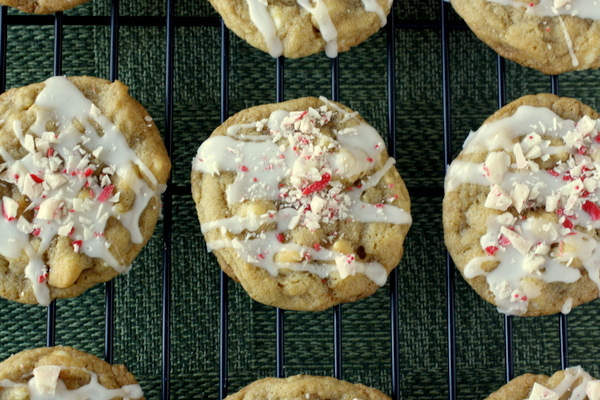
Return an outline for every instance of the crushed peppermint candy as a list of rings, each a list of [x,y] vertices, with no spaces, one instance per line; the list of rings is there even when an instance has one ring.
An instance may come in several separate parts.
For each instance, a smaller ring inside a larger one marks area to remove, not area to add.
[[[501,312],[518,315],[527,312],[527,304],[541,293],[535,281],[553,281],[576,282],[581,276],[580,270],[571,267],[576,259],[588,271],[590,276],[597,276],[598,265],[597,258],[598,244],[591,233],[600,228],[600,148],[599,135],[600,121],[585,116],[578,121],[563,120],[549,109],[520,106],[512,116],[489,123],[470,135],[464,145],[466,154],[489,150],[486,160],[481,164],[463,161],[451,164],[446,179],[446,192],[455,191],[462,183],[487,184],[490,188],[483,207],[493,211],[487,222],[488,232],[480,238],[480,244],[483,255],[469,261],[468,277],[485,276]],[[483,270],[482,263],[494,260],[497,265],[491,269]],[[509,302],[505,294],[508,290],[515,294]],[[600,288],[600,280],[593,280]]]
[[[223,171],[234,171],[237,177],[225,192],[227,204],[242,204],[256,198],[275,203],[277,210],[268,218],[264,211],[241,218],[235,216],[236,226],[230,225],[234,219],[225,219],[201,224],[204,232],[225,227],[230,232],[241,229],[256,230],[270,217],[278,228],[264,233],[265,238],[251,237],[243,241],[226,239],[207,243],[210,248],[233,247],[243,259],[266,269],[276,276],[280,268],[308,270],[324,278],[336,270],[342,279],[358,272],[365,274],[378,284],[384,284],[388,274],[378,262],[362,262],[351,248],[348,255],[334,249],[337,233],[310,245],[300,246],[292,241],[287,242],[285,232],[299,228],[314,232],[339,221],[354,222],[385,222],[395,224],[411,224],[409,213],[393,205],[398,198],[396,194],[385,196],[377,205],[364,202],[361,197],[368,189],[376,185],[394,163],[394,159],[381,157],[385,148],[380,136],[372,127],[358,120],[353,126],[337,130],[329,125],[332,121],[349,120],[356,117],[324,99],[325,105],[300,111],[274,111],[268,118],[252,123],[229,126],[227,135],[211,137],[201,145],[193,162],[194,171],[216,175]]]
[[[16,160],[5,148],[0,147],[0,155],[4,161],[0,168],[0,181],[14,187],[23,195],[19,201],[6,197],[2,198],[2,218],[0,218],[0,232],[17,240],[18,246],[0,245],[0,254],[9,258],[17,258],[23,250],[30,258],[24,274],[31,282],[38,303],[45,305],[50,303],[48,283],[58,287],[66,287],[74,283],[53,279],[52,271],[44,262],[44,255],[56,235],[69,239],[74,252],[102,259],[117,271],[123,271],[127,268],[108,251],[110,245],[105,238],[104,231],[109,217],[119,218],[131,235],[131,242],[139,243],[143,240],[138,223],[139,216],[156,192],[149,185],[157,185],[156,179],[129,147],[124,136],[76,86],[64,77],[55,77],[47,80],[35,101],[37,115],[34,123],[25,130],[20,120],[13,120],[12,131],[27,154]],[[130,210],[124,213],[118,212],[115,206],[120,197],[113,182],[117,176],[138,192]],[[41,238],[40,244],[35,248],[29,243],[30,235]],[[55,132],[46,130],[51,121],[61,121]]]

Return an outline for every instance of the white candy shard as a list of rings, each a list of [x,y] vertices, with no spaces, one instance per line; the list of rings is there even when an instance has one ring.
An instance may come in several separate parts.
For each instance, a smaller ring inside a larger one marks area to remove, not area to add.
[[[586,135],[590,133],[595,129],[596,125],[596,121],[592,119],[589,116],[585,115],[578,121],[576,128],[581,134]],[[558,1],[567,3],[570,0],[555,0],[555,5]]]
[[[13,199],[6,196],[5,195],[2,199],[2,209],[3,217],[8,221],[10,221],[16,218],[17,213],[19,206],[19,204]]]
[[[533,387],[529,396],[528,400],[558,400],[559,398],[558,394],[551,390],[536,382]]]
[[[586,390],[586,395],[588,396],[589,400],[600,400],[600,380],[592,380],[588,382],[587,381]]]
[[[55,394],[56,389],[59,376],[61,368],[58,366],[48,365],[44,365],[46,366],[41,366],[34,369],[33,373],[35,381],[35,386],[39,394]]]
[[[533,246],[534,242],[527,239],[515,232],[503,226],[500,229],[500,231],[511,243],[521,254],[526,255],[529,251],[532,246]]]
[[[513,200],[514,206],[519,213],[522,211],[528,198],[530,190],[527,186],[519,183],[516,183],[510,195]]]
[[[558,207],[558,206],[560,199],[560,194],[551,194],[553,195],[546,196],[546,205],[545,209],[547,212],[551,212],[555,211]]]
[[[483,164],[484,174],[489,181],[494,184],[500,184],[510,164],[510,157],[507,153],[503,152],[491,152],[486,159],[485,163]]]
[[[61,204],[61,200],[55,197],[53,197],[45,200],[40,204],[37,216],[37,218],[44,220],[53,220]]]
[[[523,152],[523,150],[520,144],[521,143],[516,143],[513,148],[514,155],[516,160],[517,168],[522,169],[524,169],[528,164]]]
[[[486,199],[484,206],[488,208],[497,209],[505,212],[512,203],[512,198],[498,185],[494,184],[491,189]]]
[[[529,273],[533,273],[535,271],[545,263],[545,258],[540,255],[533,254],[529,254],[524,258],[522,266],[525,271]]]
[[[563,305],[561,309],[561,313],[567,315],[565,314],[569,314],[572,308],[573,300],[571,297],[568,297]]]

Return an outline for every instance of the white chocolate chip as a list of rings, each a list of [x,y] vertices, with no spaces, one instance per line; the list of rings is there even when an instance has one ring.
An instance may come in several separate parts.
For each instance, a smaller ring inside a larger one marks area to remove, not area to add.
[[[546,205],[545,209],[547,212],[551,212],[555,211],[558,207],[558,205],[560,198],[560,194],[551,194],[553,195],[546,196]]]
[[[533,254],[529,254],[524,258],[522,266],[524,270],[528,273],[532,273],[535,271],[545,263],[545,258],[540,255]]]
[[[39,394],[45,395],[46,394],[55,394],[56,389],[61,368],[58,366],[48,365],[44,365],[46,366],[41,366],[34,369],[33,373],[35,381],[35,387]]]
[[[4,218],[8,221],[15,219],[18,211],[19,205],[15,200],[6,196],[5,195],[2,199],[2,211]]]
[[[517,168],[522,169],[524,169],[527,165],[527,161],[523,153],[522,146],[518,143],[516,143],[513,148],[513,151],[515,156]]]
[[[38,212],[36,218],[44,220],[53,220],[59,207],[61,204],[61,200],[55,197],[53,197],[45,200],[40,204]]]

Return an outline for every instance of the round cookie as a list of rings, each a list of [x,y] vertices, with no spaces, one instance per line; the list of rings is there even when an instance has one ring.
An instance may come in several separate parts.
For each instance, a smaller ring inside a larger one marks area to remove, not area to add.
[[[222,17],[227,27],[251,45],[270,54],[274,57],[284,56],[290,58],[298,58],[308,56],[325,50],[326,54],[333,58],[340,52],[344,52],[361,43],[386,24],[386,16],[390,12],[393,0],[208,0]]]
[[[53,77],[44,82],[10,90],[0,96],[0,201],[3,214],[0,219],[0,296],[23,303],[49,304],[52,299],[77,296],[96,283],[108,281],[127,269],[152,234],[160,211],[160,196],[170,172],[170,162],[158,130],[144,108],[127,94],[128,88],[123,84],[90,77]]]
[[[544,73],[553,75],[569,71],[600,67],[600,11],[597,6],[585,1],[573,0],[451,0],[453,7],[478,37],[502,56],[525,66],[539,70]]]
[[[443,217],[446,246],[462,275],[478,294],[505,313],[526,316],[548,315],[560,312],[568,313],[572,307],[596,299],[599,293],[600,189],[600,142],[598,114],[589,107],[573,99],[546,94],[525,96],[507,105],[488,118],[479,130],[469,135],[460,154],[449,167],[446,175]]]
[[[355,384],[329,377],[301,375],[298,375],[286,378],[267,378],[256,381],[240,390],[236,393],[228,396],[225,400],[258,400],[262,399],[279,400],[303,400],[320,399],[343,400],[389,400],[389,397],[380,391],[360,384]]]
[[[387,281],[387,276],[399,262],[403,251],[403,240],[411,223],[409,197],[405,186],[378,133],[356,113],[341,105],[322,98],[304,98],[281,103],[254,107],[236,114],[215,130],[209,139],[201,145],[193,162],[192,192],[207,245],[215,254],[223,270],[232,278],[239,281],[252,298],[264,304],[295,310],[322,310],[340,303],[354,301],[372,294]]]
[[[27,13],[36,14],[48,14],[68,10],[88,1],[90,0],[0,0],[0,5],[12,7]]]
[[[594,379],[580,367],[573,367],[565,370],[556,372],[550,377],[543,375],[526,374],[513,379],[497,391],[491,394],[486,400],[533,400],[550,399],[571,398],[595,400],[600,400],[600,381]]]
[[[125,400],[144,399],[142,390],[133,375],[122,365],[111,365],[93,355],[68,347],[57,346],[49,348],[40,348],[23,351],[14,355],[0,363],[0,396],[4,399],[19,399],[40,398],[51,399],[86,398],[121,399]]]

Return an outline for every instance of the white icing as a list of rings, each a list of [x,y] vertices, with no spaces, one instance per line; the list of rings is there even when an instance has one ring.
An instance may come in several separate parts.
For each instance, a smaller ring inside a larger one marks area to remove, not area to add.
[[[268,6],[268,0],[246,0],[248,7],[251,21],[256,27],[262,36],[270,55],[276,58],[283,54],[283,44],[281,40],[277,35],[277,25],[273,16],[269,13]],[[337,30],[329,15],[328,8],[324,0],[297,0],[297,4],[312,15],[315,21],[323,39],[326,43],[325,50],[326,55],[331,58],[335,58],[338,53]],[[381,27],[385,26],[387,19],[384,9],[379,4],[377,0],[361,0],[363,6],[367,12],[377,13],[381,21]],[[388,6],[391,7],[392,0],[388,0]]]
[[[82,400],[86,399],[101,400],[109,400],[118,397],[128,400],[140,399],[144,396],[141,388],[138,384],[126,385],[117,389],[109,389],[101,385],[98,381],[98,377],[96,373],[81,369],[90,375],[90,382],[76,389],[69,390],[62,379],[60,379],[56,373],[53,377],[48,376],[44,376],[44,383],[40,385],[40,374],[36,370],[43,368],[53,368],[59,371],[68,368],[57,366],[45,366],[34,369],[33,376],[27,383],[16,383],[6,379],[0,381],[0,387],[9,388],[19,388],[27,392],[30,400]]]
[[[260,215],[253,213],[202,223],[203,234],[217,229],[222,232],[221,239],[211,240],[208,244],[209,249],[233,248],[242,260],[265,269],[275,277],[281,269],[313,272],[324,279],[336,271],[341,278],[358,273],[364,274],[378,285],[384,285],[387,278],[387,271],[379,262],[361,262],[353,255],[326,248],[323,242],[310,247],[290,242],[284,244],[283,233],[298,226],[303,226],[313,231],[337,219],[349,219],[364,223],[377,222],[408,225],[412,221],[409,213],[390,204],[372,204],[362,201],[362,196],[369,188],[374,187],[396,162],[389,157],[379,169],[373,170],[385,147],[379,134],[369,124],[359,123],[352,128],[337,132],[335,141],[319,129],[335,115],[327,105],[318,110],[312,109],[300,112],[275,111],[265,120],[256,123],[230,127],[227,136],[217,136],[209,139],[201,145],[193,162],[193,170],[215,175],[228,171],[236,173],[233,183],[226,190],[226,199],[229,204],[243,203],[250,199],[262,199],[278,203],[275,210],[262,210]],[[371,175],[356,186],[344,187],[339,179],[352,179],[366,174]],[[277,254],[287,252],[297,254],[298,260],[276,261]],[[258,134],[253,140],[239,132],[250,127]],[[247,232],[246,239],[230,238],[227,233],[238,234]],[[345,112],[337,107],[336,118],[346,119]],[[264,224],[276,224],[276,229],[265,231]],[[393,203],[393,197],[385,201]],[[263,135],[265,129],[270,135]]]
[[[129,232],[133,243],[141,243],[143,239],[139,226],[139,217],[152,197],[156,197],[156,178],[129,147],[124,136],[110,120],[65,77],[54,77],[45,81],[44,89],[39,93],[33,106],[37,114],[35,123],[24,133],[20,120],[14,120],[13,131],[23,147],[30,152],[17,161],[1,146],[0,153],[5,163],[0,179],[6,183],[16,185],[30,202],[28,209],[34,209],[34,217],[29,221],[22,216],[12,219],[6,215],[0,219],[0,254],[8,258],[18,258],[24,251],[30,259],[24,273],[32,284],[37,301],[45,306],[50,303],[49,290],[47,286],[48,270],[42,259],[52,240],[58,235],[69,236],[75,250],[94,258],[100,258],[120,273],[127,269],[109,251],[110,244],[104,238],[104,230],[110,216],[119,219]],[[115,207],[120,193],[114,193],[114,175],[127,182],[136,195],[131,210],[120,214]],[[32,236],[38,236],[42,241],[36,251],[29,242]],[[57,126],[57,132],[46,132],[46,125],[53,120]],[[109,166],[99,175],[95,170],[100,163]],[[141,172],[150,184],[137,176],[134,166]],[[80,197],[83,192],[88,192],[85,200]],[[76,126],[83,127],[83,134]]]
[[[463,272],[466,279],[484,275],[500,311],[510,314],[521,314],[526,311],[529,301],[541,294],[536,281],[574,283],[581,277],[580,270],[571,266],[576,260],[586,269],[590,278],[600,287],[600,261],[598,255],[598,243],[589,232],[600,228],[600,192],[598,182],[600,178],[600,163],[596,160],[600,150],[599,122],[585,117],[577,123],[562,119],[549,109],[520,106],[512,116],[484,125],[476,132],[472,132],[466,140],[463,151],[467,154],[479,152],[491,152],[483,164],[456,160],[449,167],[445,182],[446,193],[456,191],[463,183],[491,187],[484,207],[507,212],[500,215],[494,213],[487,221],[487,233],[480,238],[481,249],[488,254],[470,260]],[[551,155],[561,155],[567,159],[548,170],[540,169],[538,163]],[[515,156],[513,165],[504,161],[516,150],[521,152],[522,160]],[[484,262],[494,262],[495,268],[481,268]],[[558,141],[552,146],[551,138],[562,138]],[[564,310],[571,308],[566,304]]]
[[[506,6],[516,7],[525,9],[527,14],[543,17],[557,17],[562,28],[565,37],[565,41],[574,67],[578,67],[580,62],[575,54],[572,41],[561,16],[574,16],[585,19],[600,20],[600,8],[595,0],[540,0],[537,4],[529,3],[513,0],[486,0]],[[588,56],[583,59],[584,64],[583,67],[587,66],[597,58]]]

